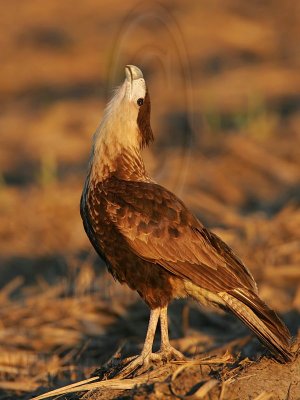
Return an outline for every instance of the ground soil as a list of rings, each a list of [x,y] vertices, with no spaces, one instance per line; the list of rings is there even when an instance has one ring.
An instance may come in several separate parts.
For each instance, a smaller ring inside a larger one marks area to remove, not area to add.
[[[0,102],[0,399],[29,399],[55,389],[63,388],[55,394],[67,399],[206,399],[235,400],[300,399],[300,370],[299,357],[291,364],[279,365],[244,325],[231,315],[200,307],[189,300],[176,301],[170,305],[169,318],[171,343],[188,357],[186,362],[154,365],[145,373],[120,380],[117,375],[126,358],[140,352],[145,335],[149,312],[137,295],[114,281],[94,252],[84,233],[79,213],[79,202],[89,156],[92,136],[112,89],[122,81],[126,64],[138,64],[145,73],[152,101],[152,124],[156,141],[144,154],[147,168],[158,182],[176,193],[208,227],[234,248],[252,272],[258,284],[260,296],[282,317],[293,335],[295,352],[299,346],[300,318],[300,57],[299,49],[300,13],[298,1],[198,1],[126,2],[116,1],[108,3],[90,0],[76,4],[68,0],[18,1],[12,0],[1,5],[0,22]],[[72,383],[78,385],[70,395],[65,387]],[[80,381],[95,377],[83,387]],[[159,334],[155,341],[155,349],[159,344]]]

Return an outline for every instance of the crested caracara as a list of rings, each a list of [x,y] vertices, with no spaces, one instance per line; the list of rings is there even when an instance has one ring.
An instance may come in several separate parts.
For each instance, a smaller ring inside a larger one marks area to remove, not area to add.
[[[292,359],[289,331],[276,314],[259,298],[256,284],[249,270],[226,244],[216,235],[205,228],[176,195],[153,181],[147,172],[141,154],[141,149],[154,140],[150,124],[150,99],[143,75],[139,68],[128,64],[125,69],[126,78],[106,108],[101,122],[95,134],[88,172],[81,199],[81,214],[85,230],[94,248],[107,265],[109,271],[115,279],[122,283],[126,283],[131,289],[136,290],[151,310],[148,329],[142,353],[132,363],[133,369],[140,365],[147,365],[151,359],[159,357],[177,357],[181,354],[170,345],[168,335],[167,308],[172,299],[190,296],[203,304],[212,304],[231,311],[246,324],[273,353],[278,360],[285,362]],[[161,348],[159,353],[152,353],[152,347],[158,320],[160,318],[161,336]]]

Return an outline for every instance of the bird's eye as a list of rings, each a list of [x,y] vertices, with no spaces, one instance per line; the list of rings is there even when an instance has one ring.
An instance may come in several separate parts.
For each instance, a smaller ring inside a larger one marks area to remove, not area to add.
[[[139,98],[137,101],[137,104],[140,106],[142,106],[144,102],[143,98]]]

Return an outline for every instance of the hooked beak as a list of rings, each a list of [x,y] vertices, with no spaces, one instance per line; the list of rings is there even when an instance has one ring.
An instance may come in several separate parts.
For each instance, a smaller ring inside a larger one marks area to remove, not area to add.
[[[128,81],[132,83],[133,80],[139,79],[143,78],[143,74],[141,70],[137,67],[133,65],[126,65],[125,69],[126,79]]]
[[[129,92],[128,90],[129,99],[132,100],[134,88],[134,81],[136,80],[143,79],[143,74],[141,70],[137,67],[133,65],[126,65],[125,69],[126,79],[129,85]]]

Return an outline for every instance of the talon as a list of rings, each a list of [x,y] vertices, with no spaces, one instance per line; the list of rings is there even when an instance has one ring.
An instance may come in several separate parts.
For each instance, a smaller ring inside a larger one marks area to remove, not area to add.
[[[142,355],[129,358],[129,362],[120,372],[117,376],[119,377],[117,378],[125,378],[132,374],[136,371],[138,370],[139,375],[149,369],[150,365],[150,361],[152,361],[152,357],[153,355],[152,353],[146,356]]]
[[[151,353],[146,356],[142,354],[139,356],[130,357],[130,358],[123,361],[130,361],[120,372],[117,376],[120,378],[125,378],[132,374],[138,370],[139,375],[145,372],[151,368],[151,363],[157,364],[159,362],[167,362],[171,360],[182,360],[187,359],[182,353],[171,346],[161,348],[157,353]]]
[[[170,345],[169,346],[163,347],[162,347],[158,353],[160,354],[162,358],[168,361],[173,360],[185,360],[186,358],[182,353]]]

